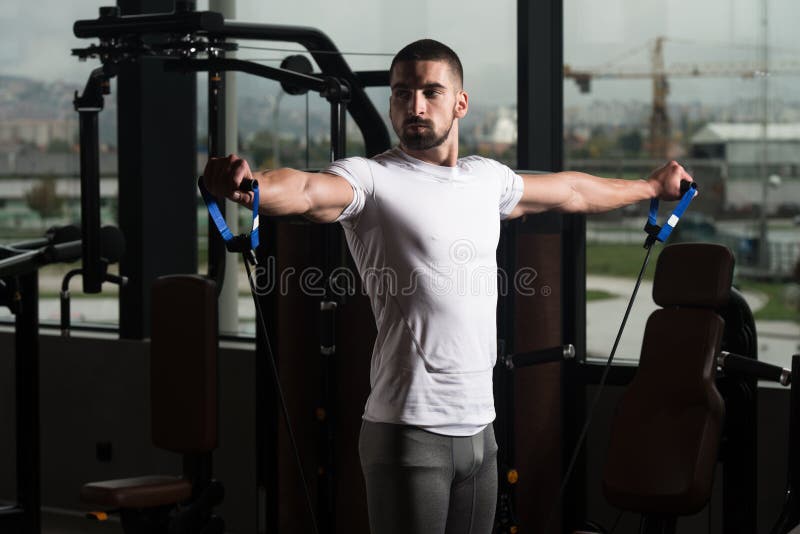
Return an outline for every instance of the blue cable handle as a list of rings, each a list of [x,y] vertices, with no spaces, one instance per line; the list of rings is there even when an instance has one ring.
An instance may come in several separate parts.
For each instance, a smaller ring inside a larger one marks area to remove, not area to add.
[[[659,200],[656,198],[651,199],[650,208],[648,218],[648,226],[654,229],[654,232],[649,234],[653,240],[664,242],[666,241],[690,203],[696,195],[697,187],[695,183],[684,182],[689,184],[680,201],[662,227],[657,227],[657,214],[659,206]],[[658,233],[654,233],[656,228]]]
[[[253,191],[253,214],[251,231],[247,234],[242,234],[239,236],[234,236],[230,230],[220,210],[216,200],[205,187],[203,181],[203,177],[198,178],[198,187],[206,205],[211,218],[214,222],[229,251],[234,252],[243,252],[243,250],[239,250],[241,240],[249,240],[249,246],[251,250],[257,249],[260,243],[259,236],[259,189],[257,181],[247,179],[242,181],[239,189],[246,192]]]

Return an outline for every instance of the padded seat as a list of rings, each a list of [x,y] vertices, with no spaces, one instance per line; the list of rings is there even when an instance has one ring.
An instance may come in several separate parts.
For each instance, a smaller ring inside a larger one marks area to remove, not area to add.
[[[132,534],[223,534],[225,522],[214,515],[213,508],[222,502],[224,491],[221,484],[213,480],[211,456],[217,445],[217,401],[218,313],[216,283],[199,275],[169,275],[160,277],[153,283],[151,305],[150,380],[150,417],[152,440],[157,447],[183,455],[183,477],[156,475],[88,483],[80,490],[81,501],[93,507],[120,512],[123,533]]]
[[[710,497],[725,411],[724,402],[715,385],[716,361],[726,324],[718,312],[726,306],[730,295],[734,261],[732,254],[726,247],[710,244],[682,244],[665,247],[660,255],[654,278],[653,299],[662,308],[650,316],[645,329],[639,366],[634,379],[622,397],[613,421],[603,481],[603,491],[609,503],[618,508],[653,516],[670,517],[693,514],[702,509]]]
[[[94,482],[84,485],[80,494],[80,499],[85,503],[113,509],[135,509],[156,507],[175,504],[189,499],[192,494],[192,486],[188,480],[167,476],[145,476],[131,478]]]

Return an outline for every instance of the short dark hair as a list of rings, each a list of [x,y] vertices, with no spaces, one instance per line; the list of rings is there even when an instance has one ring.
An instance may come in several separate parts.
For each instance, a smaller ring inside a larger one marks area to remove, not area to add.
[[[429,60],[446,62],[451,69],[457,76],[459,82],[463,84],[463,68],[460,60],[457,54],[449,47],[442,43],[432,39],[421,39],[407,45],[396,54],[393,59],[389,71],[391,77],[394,67],[398,62],[409,61],[422,61]]]

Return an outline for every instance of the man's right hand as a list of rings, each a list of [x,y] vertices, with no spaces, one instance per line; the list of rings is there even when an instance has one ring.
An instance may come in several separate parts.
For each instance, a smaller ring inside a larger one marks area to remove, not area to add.
[[[210,158],[206,164],[203,174],[204,185],[211,194],[218,199],[226,198],[251,208],[254,195],[250,192],[243,192],[238,189],[243,179],[254,179],[253,175],[247,161],[233,154],[232,154],[223,158]]]

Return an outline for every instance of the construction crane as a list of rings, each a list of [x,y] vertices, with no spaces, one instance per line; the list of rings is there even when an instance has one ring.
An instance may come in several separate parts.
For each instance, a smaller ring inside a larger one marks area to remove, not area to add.
[[[564,77],[574,79],[581,93],[590,93],[592,80],[629,79],[652,79],[652,106],[649,124],[648,150],[653,158],[664,159],[668,156],[671,133],[671,125],[667,109],[667,99],[669,92],[669,84],[668,77],[730,77],[753,78],[776,74],[800,74],[800,62],[784,62],[771,65],[768,71],[763,66],[748,62],[720,63],[676,63],[667,68],[664,61],[664,43],[667,39],[660,35],[648,43],[650,50],[650,67],[617,68],[605,67],[585,69],[573,69],[568,65],[564,65]]]

